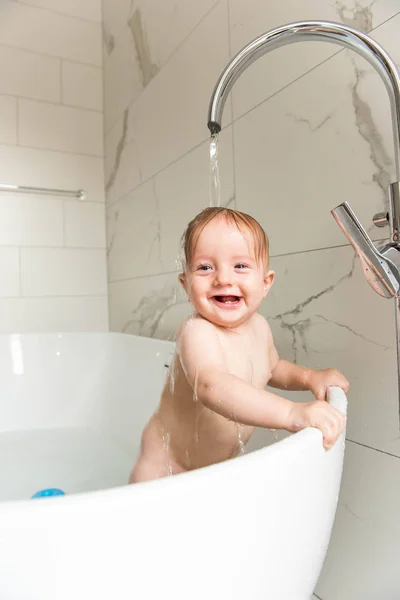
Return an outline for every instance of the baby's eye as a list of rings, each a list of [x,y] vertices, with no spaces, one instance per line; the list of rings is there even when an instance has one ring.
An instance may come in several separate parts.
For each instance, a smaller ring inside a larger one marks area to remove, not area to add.
[[[198,269],[204,271],[209,271],[207,270],[211,269],[210,265],[200,265]]]
[[[235,265],[235,268],[238,269],[244,269],[248,267],[249,266],[243,263],[239,263]]]

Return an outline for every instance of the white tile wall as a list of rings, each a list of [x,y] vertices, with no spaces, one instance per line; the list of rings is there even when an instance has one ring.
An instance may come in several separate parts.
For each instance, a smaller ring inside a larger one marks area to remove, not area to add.
[[[143,84],[141,78],[140,67],[134,42],[130,30],[125,28],[122,35],[118,38],[118,43],[110,53],[104,52],[104,78],[106,82],[104,96],[104,111],[105,131],[108,132],[131,102],[133,102],[140,94],[143,89]]]
[[[84,19],[87,19],[96,23],[101,23],[101,3],[97,0],[86,0],[83,2],[80,0],[57,0],[57,3],[52,0],[23,0],[25,4],[48,9],[52,11]]]
[[[216,0],[204,0],[196,4],[180,0],[166,0],[162,2],[156,0],[127,3],[122,0],[111,7],[108,2],[104,2],[104,26],[105,32],[104,59],[105,91],[105,128],[107,133],[129,105],[138,98],[145,86],[149,84],[161,68],[213,7],[217,4]],[[216,36],[214,46],[218,44]],[[158,18],[154,19],[156,13]]]
[[[15,98],[7,96],[0,96],[0,143],[5,144],[17,144],[17,102]]]
[[[21,145],[32,147],[65,151],[74,153],[101,156],[103,152],[102,123],[102,113],[57,105],[53,105],[29,100],[19,99],[19,140]]]
[[[105,212],[104,205],[100,203],[94,203],[84,202],[77,200],[65,200],[63,205],[64,215],[64,242],[66,246],[85,248],[105,248]]]
[[[59,296],[106,295],[105,250],[99,250],[56,248],[52,249],[36,248],[21,248],[21,272],[22,296]]]
[[[120,0],[114,3],[107,1],[103,1],[103,9],[104,23],[107,33],[115,38],[115,43],[118,44],[123,34],[123,29],[127,27],[134,12],[139,11],[144,33],[150,50],[153,61],[161,67],[171,55],[199,23],[211,8],[216,4],[218,0],[204,0],[200,3],[187,2],[186,0],[164,0],[161,4],[156,0],[140,0],[132,4],[131,0]]]
[[[31,246],[61,246],[63,242],[63,225],[62,202],[61,198],[30,195],[0,193],[0,245]]]
[[[18,296],[20,292],[20,282],[19,259],[19,252],[18,248],[14,248],[0,247],[0,270],[1,276],[0,297],[4,298],[9,297]]]
[[[46,56],[32,53],[26,50],[22,50],[5,46],[0,46],[0,93],[36,99],[46,100],[52,102],[60,102],[60,59],[55,57]]]
[[[106,284],[105,223],[102,103],[101,1],[31,0],[20,2],[5,0],[0,3],[0,183],[67,190],[85,189],[87,197],[81,200],[53,195],[18,194],[0,192],[0,332],[106,330],[108,321]]]
[[[108,209],[107,224],[109,240],[108,253],[108,270],[109,280],[113,281],[138,276],[142,276],[148,273],[160,273],[164,271],[161,253],[160,239],[161,227],[160,219],[157,208],[157,199],[155,194],[153,181],[149,181]]]
[[[126,112],[123,118],[105,135],[105,165],[106,197],[107,204],[111,204],[137,187],[142,181],[142,174],[139,161],[139,147],[132,126],[128,133],[128,112]]]
[[[41,332],[51,332],[108,331],[107,304],[107,295],[95,297],[91,296],[23,298],[0,299],[0,332],[5,333],[12,331],[16,333]]]
[[[104,27],[110,35],[116,36],[119,32],[126,24],[132,9],[132,4],[131,0],[120,0],[117,2],[111,2],[107,0],[103,0],[102,4],[103,24]]]
[[[173,273],[149,277],[143,277],[116,282],[110,282],[108,287],[110,312],[110,330],[115,331],[121,331],[127,333],[165,339],[174,340],[176,331],[181,321],[190,314],[192,309],[178,281],[177,273]]]
[[[194,147],[209,137],[206,122],[209,97],[219,72],[228,60],[229,52],[227,20],[227,7],[225,2],[220,2],[216,6],[199,25],[188,39],[173,56],[131,107],[129,116],[137,141],[143,179],[146,179],[168,165]],[[198,55],[202,56],[202,61],[197,60]]]
[[[63,15],[55,12],[9,0],[3,0],[0,4],[0,44],[50,56],[64,58],[101,67],[101,51],[100,24]]]
[[[398,497],[400,454],[393,306],[373,293],[364,279],[358,262],[330,215],[330,209],[348,199],[374,239],[387,234],[371,227],[372,214],[386,207],[386,188],[394,173],[389,105],[384,86],[367,62],[332,44],[306,43],[282,49],[260,59],[239,78],[224,113],[223,125],[230,125],[220,148],[222,199],[258,217],[270,235],[276,282],[261,311],[269,318],[281,355],[316,367],[337,366],[350,378],[348,437],[345,473],[332,544],[316,594],[323,600],[395,600],[398,596]],[[170,339],[190,308],[179,287],[174,266],[180,236],[189,218],[208,203],[207,144],[206,116],[211,91],[226,60],[257,35],[288,22],[307,19],[331,19],[368,32],[400,63],[398,36],[400,9],[397,0],[316,1],[273,3],[260,0],[222,0],[216,4],[167,0],[159,10],[152,10],[153,0],[132,4],[127,0],[104,0],[105,51],[108,68],[106,80],[106,167],[108,220],[110,322],[112,330]],[[140,86],[139,55],[126,53],[132,45],[128,23],[135,10],[139,10],[148,63],[152,76],[143,90]]]
[[[101,111],[103,107],[103,92],[102,69],[100,68],[63,60],[61,63],[62,81],[62,100],[64,104]]]
[[[167,0],[161,3],[157,0],[141,0],[136,4],[135,12],[139,14],[145,36],[151,55],[151,61],[158,67],[162,67],[181,44],[201,22],[217,3],[217,0],[204,0],[200,2],[188,2],[184,0]],[[213,41],[214,48],[217,43],[216,37]],[[157,13],[157,19],[153,18]]]

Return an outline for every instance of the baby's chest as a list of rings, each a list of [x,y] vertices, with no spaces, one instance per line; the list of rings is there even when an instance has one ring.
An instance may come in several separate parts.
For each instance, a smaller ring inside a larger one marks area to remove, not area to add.
[[[227,364],[229,372],[234,375],[241,378],[259,388],[264,388],[267,384],[271,376],[271,367],[268,352],[263,349],[247,351],[243,351],[242,349],[233,350],[227,354]]]

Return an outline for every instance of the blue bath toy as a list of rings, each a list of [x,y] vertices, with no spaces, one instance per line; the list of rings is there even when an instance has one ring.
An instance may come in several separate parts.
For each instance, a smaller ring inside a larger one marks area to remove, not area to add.
[[[49,488],[38,491],[32,497],[32,499],[39,498],[49,497],[65,495],[65,492],[60,489],[56,488]]]

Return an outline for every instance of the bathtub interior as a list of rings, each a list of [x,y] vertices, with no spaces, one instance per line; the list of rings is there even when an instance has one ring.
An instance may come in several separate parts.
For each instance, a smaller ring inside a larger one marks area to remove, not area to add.
[[[168,367],[173,359],[174,343],[129,335],[109,333],[70,334],[44,334],[0,335],[0,473],[0,501],[26,500],[41,489],[58,488],[69,494],[106,489],[126,485],[133,464],[139,451],[142,430],[157,405]],[[287,437],[288,433],[257,430],[246,449],[247,453]]]
[[[0,483],[0,501],[29,499],[38,490],[49,488],[60,488],[68,494],[108,488],[125,485],[139,448],[141,432],[150,415],[156,408],[168,365],[172,359],[174,347],[172,343],[118,334],[33,334],[23,335],[0,336],[0,471],[2,475]]]

